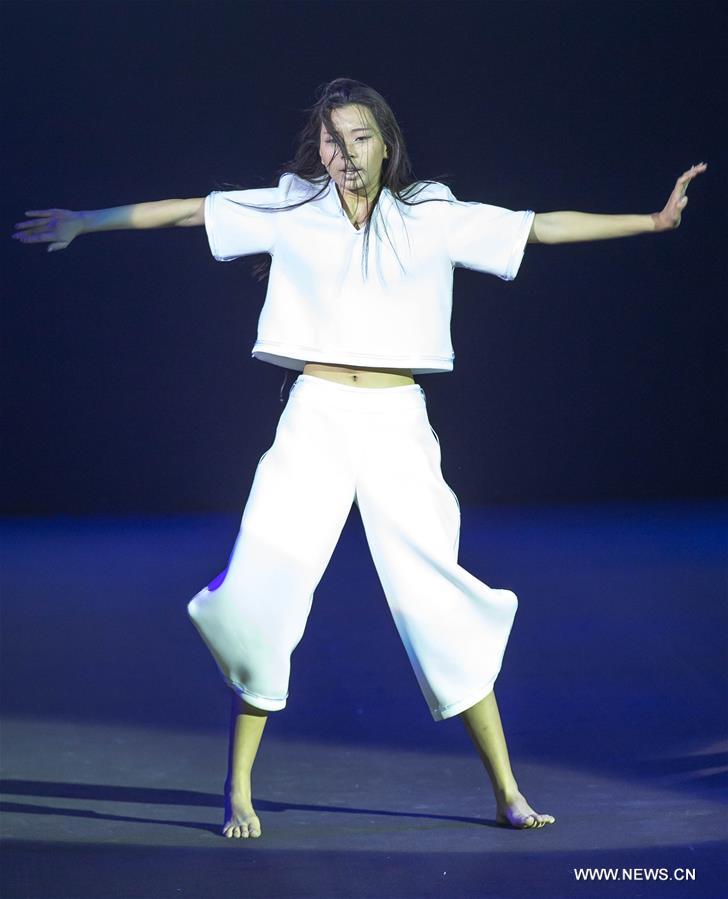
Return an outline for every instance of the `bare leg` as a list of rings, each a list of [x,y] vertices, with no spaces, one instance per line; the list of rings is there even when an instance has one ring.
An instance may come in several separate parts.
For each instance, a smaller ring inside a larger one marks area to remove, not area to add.
[[[260,823],[252,805],[251,773],[264,728],[267,721],[267,712],[249,705],[236,694],[233,694],[231,713],[230,737],[228,763],[228,776],[225,787],[226,797],[225,823],[222,832],[227,837],[259,838],[262,834]]]
[[[475,705],[461,713],[460,716],[474,743],[491,781],[497,804],[496,822],[518,828],[531,827],[539,827],[555,821],[554,817],[548,814],[539,814],[534,811],[520,792],[511,768],[504,734],[494,692],[493,691]]]

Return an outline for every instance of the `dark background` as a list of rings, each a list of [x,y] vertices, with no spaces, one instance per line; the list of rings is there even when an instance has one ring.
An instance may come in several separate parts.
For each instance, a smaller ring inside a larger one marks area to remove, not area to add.
[[[202,196],[225,182],[261,187],[293,152],[293,141],[318,84],[344,74],[368,82],[386,96],[401,122],[418,177],[449,175],[456,197],[515,208],[645,214],[662,208],[679,174],[695,162],[706,160],[710,168],[692,184],[682,226],[674,233],[591,243],[529,247],[515,282],[458,269],[453,316],[455,372],[421,377],[432,422],[442,440],[444,476],[466,504],[546,503],[716,497],[724,491],[726,443],[721,421],[725,336],[725,13],[713,2],[357,2],[6,2],[1,4],[4,142],[2,208],[4,431],[4,513],[15,514],[241,511],[258,458],[273,440],[283,370],[249,358],[266,286],[252,279],[249,259],[223,264],[212,260],[203,228],[84,235],[61,253],[9,240],[25,210],[53,206],[86,209],[173,197]]]

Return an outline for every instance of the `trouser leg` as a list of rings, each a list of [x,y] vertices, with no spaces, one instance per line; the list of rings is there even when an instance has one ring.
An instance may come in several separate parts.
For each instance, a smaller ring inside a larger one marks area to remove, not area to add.
[[[382,426],[370,430],[365,448],[361,449],[357,481],[357,501],[371,552],[393,617],[422,691],[435,721],[450,717],[474,705],[494,688],[517,607],[517,597],[510,590],[490,588],[457,563],[460,514],[457,499],[442,477],[439,442],[431,428],[423,399],[422,404],[382,420]]]
[[[353,476],[346,454],[340,450],[341,439],[335,420],[303,402],[293,387],[277,428],[274,443],[259,463],[242,518],[241,526],[225,571],[201,591],[188,603],[188,613],[212,654],[226,683],[251,705],[266,710],[281,710],[287,702],[291,654],[303,635],[315,590],[329,561],[351,507],[354,494]]]

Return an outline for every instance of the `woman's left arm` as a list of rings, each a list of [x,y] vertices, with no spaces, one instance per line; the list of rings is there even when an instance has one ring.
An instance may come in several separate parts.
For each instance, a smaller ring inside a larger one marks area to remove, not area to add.
[[[644,233],[672,230],[679,226],[682,213],[688,201],[686,191],[691,179],[707,169],[707,163],[701,163],[693,166],[679,177],[662,212],[642,215],[634,214],[597,214],[572,211],[558,211],[536,214],[527,242],[551,244],[604,239],[629,236]]]

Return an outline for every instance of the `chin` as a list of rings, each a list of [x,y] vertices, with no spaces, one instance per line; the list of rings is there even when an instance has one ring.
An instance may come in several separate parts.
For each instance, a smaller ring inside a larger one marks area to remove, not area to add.
[[[367,183],[365,179],[356,179],[355,181],[349,182],[344,177],[342,183],[350,193],[358,193],[360,192],[365,193],[367,188]]]

